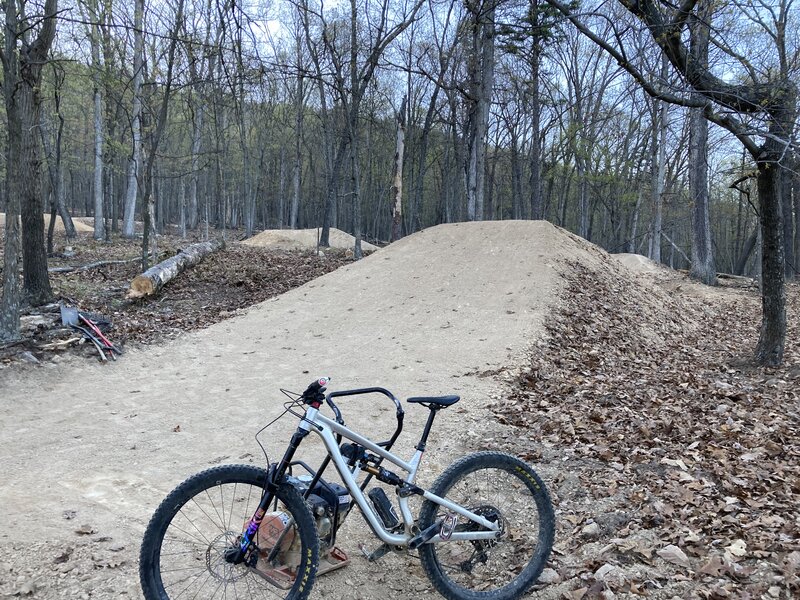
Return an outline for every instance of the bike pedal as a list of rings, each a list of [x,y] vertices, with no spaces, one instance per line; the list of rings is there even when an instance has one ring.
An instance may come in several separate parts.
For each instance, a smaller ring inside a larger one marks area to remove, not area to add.
[[[359,547],[362,553],[369,562],[374,562],[378,560],[384,556],[393,549],[387,544],[383,544],[373,551],[371,552],[367,549],[366,545],[360,542]]]

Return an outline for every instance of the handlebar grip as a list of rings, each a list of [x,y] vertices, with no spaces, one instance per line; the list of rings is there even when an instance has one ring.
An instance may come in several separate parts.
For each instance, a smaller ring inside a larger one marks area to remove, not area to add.
[[[320,377],[319,379],[311,383],[308,387],[305,393],[316,393],[322,391],[327,386],[331,379],[330,377]]]
[[[324,399],[323,391],[325,391],[326,387],[330,380],[330,377],[320,377],[319,379],[311,383],[303,393],[302,398],[307,401],[320,401]]]

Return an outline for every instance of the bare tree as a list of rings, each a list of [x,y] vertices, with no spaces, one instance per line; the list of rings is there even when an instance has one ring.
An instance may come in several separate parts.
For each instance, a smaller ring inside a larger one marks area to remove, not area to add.
[[[4,254],[3,297],[0,303],[0,339],[8,340],[18,338],[19,332],[20,294],[18,284],[18,255],[20,244],[18,217],[22,212],[22,232],[24,287],[28,299],[34,304],[43,303],[52,297],[47,268],[47,257],[45,251],[42,201],[40,187],[40,164],[39,135],[32,134],[40,124],[41,88],[42,71],[55,35],[56,25],[57,0],[46,0],[42,14],[29,14],[25,10],[19,11],[16,2],[6,1],[4,46],[0,56],[3,66],[3,90],[5,98],[8,133],[6,170],[7,180],[6,236]]]
[[[53,148],[47,120],[44,114],[41,115],[42,122],[40,128],[43,146],[46,158],[51,192],[51,217],[47,233],[47,254],[53,253],[53,238],[56,214],[61,218],[68,239],[74,239],[76,235],[75,227],[70,214],[66,209],[64,199],[63,138],[65,123],[65,118],[62,111],[62,89],[65,78],[65,73],[63,67],[54,62],[52,66],[53,76],[53,96],[56,121],[55,148]]]
[[[387,48],[415,19],[424,0],[414,0],[413,4],[395,18],[388,0],[382,0],[373,8],[368,1],[362,8],[358,0],[350,0],[347,46],[343,48],[336,36],[336,27],[330,28],[321,10],[315,16],[322,21],[323,42],[332,66],[332,85],[341,103],[345,117],[343,130],[333,163],[332,174],[337,176],[345,148],[349,147],[350,175],[351,185],[350,193],[353,223],[353,233],[355,238],[354,253],[357,259],[362,256],[361,243],[361,206],[359,160],[360,110],[363,99],[383,55]],[[328,184],[329,193],[338,188],[337,177],[332,177]],[[303,7],[305,23],[311,12],[306,2]],[[323,221],[323,231],[321,243],[327,241],[325,228],[330,224]],[[312,50],[312,58],[319,73],[321,73],[319,62]],[[368,31],[359,36],[363,23],[369,23]],[[371,8],[375,12],[363,16],[360,11]],[[363,47],[365,58],[361,61],[360,52]],[[310,38],[308,25],[306,25],[306,38]]]
[[[183,25],[185,0],[178,0],[174,23],[170,33],[167,54],[167,62],[163,93],[158,112],[155,118],[154,130],[151,134],[146,165],[144,173],[143,193],[144,217],[144,233],[142,243],[142,270],[146,271],[149,265],[148,254],[151,234],[155,236],[153,218],[154,211],[153,200],[153,169],[159,146],[166,124],[173,83],[173,74],[178,36],[180,30]]]
[[[708,172],[708,124],[703,115],[703,109],[697,107],[689,108],[689,134],[690,138],[688,171],[689,189],[693,204],[692,221],[692,244],[690,276],[708,285],[716,285],[716,268],[712,246],[709,207]],[[703,1],[696,17],[690,17],[691,33],[690,50],[692,57],[700,63],[704,68],[708,68],[708,59],[710,34],[711,2]]]
[[[102,65],[100,55],[100,48],[101,44],[99,23],[100,19],[98,0],[86,0],[85,4],[90,22],[88,35],[91,49],[93,96],[94,163],[93,186],[94,239],[99,240],[105,239],[106,235],[105,228],[103,172],[104,163],[103,158],[104,141],[103,122],[103,101],[101,89],[102,79]]]
[[[471,220],[482,220],[484,207],[486,139],[494,79],[495,59],[495,20],[498,0],[468,0],[465,5],[471,16],[470,23],[471,42],[468,69],[469,76],[467,139],[468,162],[466,166],[467,218]]]
[[[123,236],[128,237],[133,237],[135,232],[134,228],[136,203],[138,195],[138,183],[140,175],[141,157],[141,127],[143,66],[144,24],[144,0],[135,0],[134,15],[133,84],[133,102],[131,118],[131,132],[132,146],[127,168],[127,186],[123,220]]]
[[[652,83],[628,57],[625,49],[603,39],[592,31],[568,6],[556,0],[546,0],[569,18],[577,28],[605,49],[652,95],[677,104],[702,108],[707,119],[731,132],[749,152],[756,165],[762,242],[762,326],[754,357],[759,364],[776,365],[782,363],[786,333],[786,317],[783,207],[780,192],[781,168],[789,152],[795,125],[796,85],[777,69],[755,70],[744,57],[733,51],[727,53],[742,65],[748,78],[731,82],[716,75],[693,56],[687,47],[681,34],[688,26],[689,17],[696,14],[696,2],[690,0],[676,8],[655,0],[620,0],[620,4],[646,26],[652,39],[689,86],[704,98],[701,102],[684,94],[664,92]],[[755,129],[743,119],[748,116],[758,119],[763,127]],[[622,41],[621,33],[615,40]]]

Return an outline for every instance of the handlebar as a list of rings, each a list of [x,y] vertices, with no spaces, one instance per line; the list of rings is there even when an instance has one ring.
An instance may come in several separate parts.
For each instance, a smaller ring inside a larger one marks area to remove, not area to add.
[[[389,398],[395,406],[396,410],[397,428],[389,440],[378,445],[389,449],[397,439],[403,429],[404,411],[401,404],[393,394],[384,388],[380,387],[373,387],[331,392],[325,395],[326,387],[331,380],[331,377],[321,377],[315,381],[311,383],[301,396],[302,401],[306,404],[319,408],[322,402],[326,402],[333,412],[337,422],[343,425],[344,421],[340,410],[337,405],[333,402],[333,398],[347,396],[377,393],[381,394]]]

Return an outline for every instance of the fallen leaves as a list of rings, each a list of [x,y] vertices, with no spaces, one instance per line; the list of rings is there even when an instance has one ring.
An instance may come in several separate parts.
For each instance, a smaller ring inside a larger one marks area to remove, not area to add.
[[[789,324],[784,368],[756,369],[732,360],[751,351],[758,336],[759,300],[753,291],[701,297],[664,291],[658,286],[649,287],[609,265],[607,271],[591,271],[583,265],[570,265],[563,270],[568,283],[563,310],[549,322],[550,339],[533,350],[530,368],[520,375],[514,395],[491,407],[502,423],[519,427],[517,454],[551,460],[564,475],[551,486],[562,515],[559,525],[564,557],[554,560],[559,573],[567,563],[576,574],[572,587],[580,597],[593,597],[598,553],[590,544],[599,543],[603,557],[643,566],[656,583],[631,578],[629,589],[645,590],[686,580],[702,598],[769,597],[775,585],[791,596],[800,595],[800,518],[796,509],[800,486],[800,387],[792,381],[800,359],[800,285],[787,285]],[[595,528],[599,504],[631,514],[629,521],[609,544],[609,532]]]
[[[691,567],[691,564],[686,553],[675,545],[670,544],[661,549],[656,551],[656,554],[665,560],[671,563],[687,568]]]

